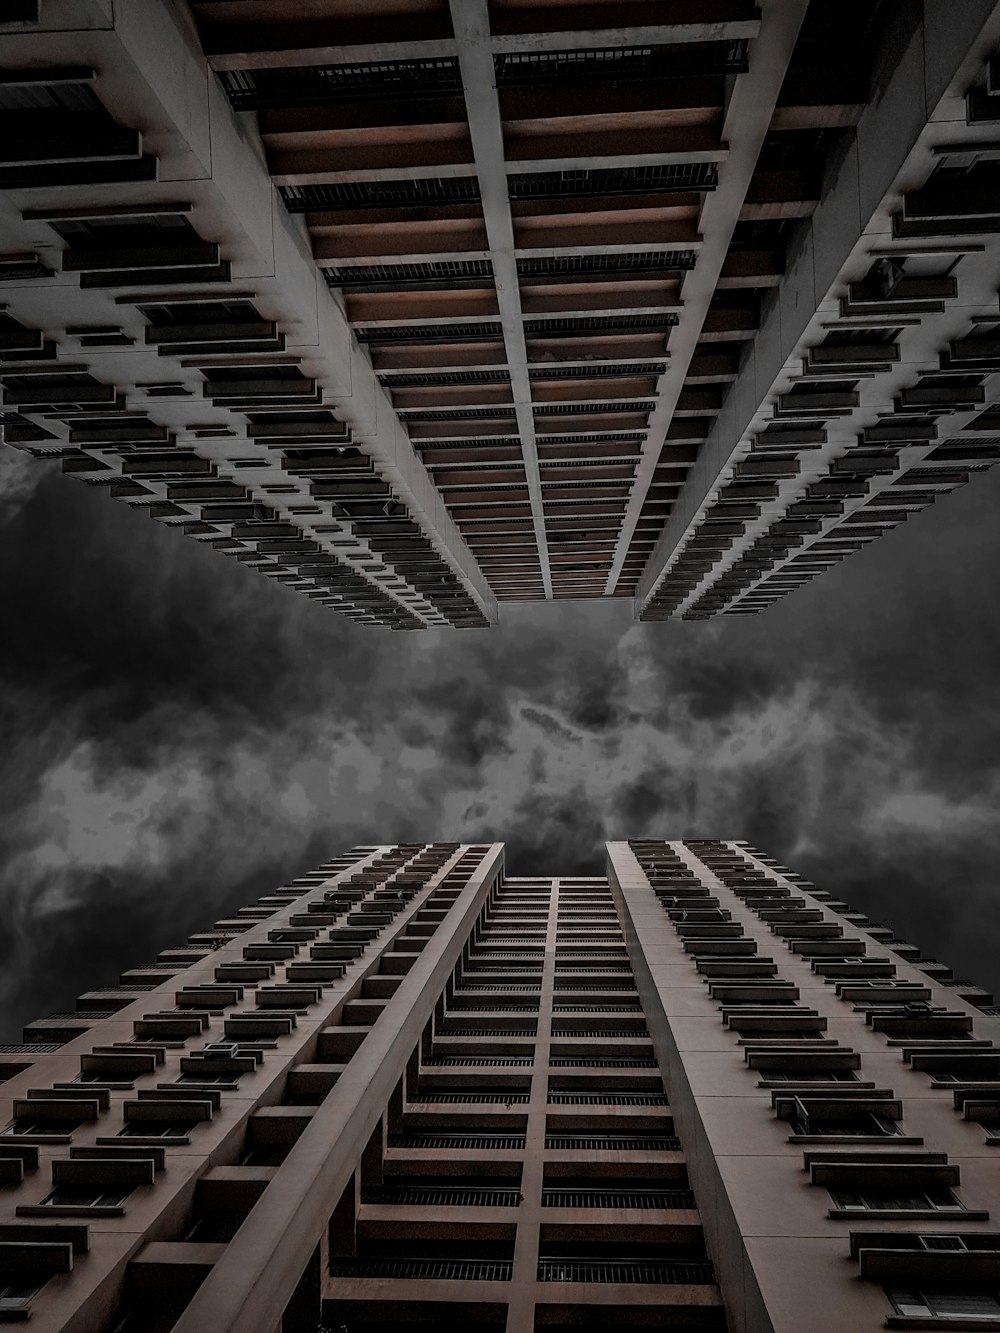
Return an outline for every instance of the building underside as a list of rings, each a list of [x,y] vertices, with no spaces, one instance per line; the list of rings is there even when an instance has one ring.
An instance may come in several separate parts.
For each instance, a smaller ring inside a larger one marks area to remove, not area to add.
[[[993,376],[1000,366],[998,155],[1000,11],[987,0],[907,6],[851,0],[677,0],[588,4],[517,0],[200,0],[115,7],[110,0],[19,0],[0,19],[0,376],[4,438],[266,576],[359,621],[404,629],[489,626],[505,601],[630,597],[641,620],[756,613],[926,508],[1000,458]]]

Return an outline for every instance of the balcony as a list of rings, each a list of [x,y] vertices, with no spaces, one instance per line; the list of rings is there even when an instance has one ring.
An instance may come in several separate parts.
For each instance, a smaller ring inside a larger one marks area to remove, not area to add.
[[[538,1282],[597,1283],[657,1285],[715,1285],[714,1271],[710,1261],[639,1259],[622,1259],[608,1260],[579,1258],[566,1257],[539,1259],[537,1274]]]
[[[345,1260],[332,1261],[329,1268],[330,1277],[343,1279],[394,1280],[492,1282],[510,1282],[514,1263],[510,1260],[445,1259],[400,1257]],[[353,1293],[344,1289],[344,1296],[349,1299]]]
[[[623,1126],[616,1131],[572,1130],[554,1127],[546,1131],[545,1144],[546,1151],[571,1153],[586,1161],[595,1160],[594,1154],[642,1153],[653,1154],[669,1152],[680,1153],[680,1140],[670,1133],[660,1133],[638,1130],[632,1131]]]

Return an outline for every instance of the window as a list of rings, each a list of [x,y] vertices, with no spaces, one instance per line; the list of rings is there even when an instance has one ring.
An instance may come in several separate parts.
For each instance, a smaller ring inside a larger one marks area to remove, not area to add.
[[[995,1320],[1000,1318],[1000,1294],[996,1288],[967,1289],[963,1288],[938,1286],[927,1286],[919,1288],[886,1288],[886,1294],[898,1315],[914,1317],[973,1320]]]
[[[816,1083],[856,1081],[856,1074],[850,1069],[835,1068],[833,1069],[809,1069],[801,1072],[794,1070],[760,1070],[762,1080],[771,1082],[784,1081],[792,1083]]]
[[[185,1072],[179,1076],[176,1082],[182,1084],[213,1085],[211,1084],[228,1085],[237,1083],[240,1076],[240,1073],[213,1073]]]
[[[127,1122],[118,1135],[124,1137],[165,1138],[174,1138],[187,1137],[198,1121],[180,1121],[172,1122],[137,1120]]]
[[[920,1210],[963,1211],[963,1206],[946,1187],[929,1185],[921,1188],[863,1187],[858,1190],[831,1188],[830,1192],[835,1207],[842,1210],[863,1211]]]
[[[0,1274],[0,1316],[23,1312],[26,1308],[28,1303],[41,1289],[43,1282],[11,1278]]]
[[[200,239],[185,215],[168,213],[160,215],[149,215],[98,217],[64,220],[51,224],[54,230],[74,247],[110,249],[197,243]]]
[[[0,1132],[4,1136],[37,1135],[67,1135],[91,1118],[86,1115],[80,1115],[80,1117],[51,1119],[34,1119],[27,1117],[16,1118]]]
[[[815,1136],[865,1136],[888,1137],[900,1133],[895,1121],[869,1111],[860,1110],[850,1117],[838,1116],[824,1117],[820,1115],[800,1114],[792,1122],[793,1131],[797,1134]]]
[[[107,1188],[97,1185],[64,1185],[56,1188],[42,1201],[45,1206],[102,1207],[116,1207],[121,1205],[131,1192],[131,1188],[111,1187]]]

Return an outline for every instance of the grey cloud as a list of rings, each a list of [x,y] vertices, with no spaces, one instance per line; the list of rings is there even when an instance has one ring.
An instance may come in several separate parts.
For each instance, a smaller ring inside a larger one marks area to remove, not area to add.
[[[72,1003],[72,997],[335,850],[366,839],[504,838],[514,871],[600,872],[603,839],[638,835],[747,837],[980,976],[997,985],[996,796],[1000,789],[1000,699],[995,670],[1000,633],[983,602],[985,578],[1000,552],[992,514],[1000,478],[985,479],[757,620],[636,626],[623,603],[508,609],[492,633],[397,636],[357,629],[75,484],[47,474],[0,528],[0,557],[7,575],[0,612],[14,633],[0,672],[0,708],[13,748],[0,787],[7,819],[0,833],[0,946],[8,1036],[40,1012]]]

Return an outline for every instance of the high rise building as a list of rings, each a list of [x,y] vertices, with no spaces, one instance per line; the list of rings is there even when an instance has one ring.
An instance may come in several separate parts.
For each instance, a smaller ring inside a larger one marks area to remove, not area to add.
[[[1000,1176],[1000,1026],[990,996],[742,841],[608,843],[606,877],[506,877],[503,845],[360,846],[79,998],[76,1009],[31,1023],[23,1044],[0,1048],[0,1322],[30,1318],[40,1333],[387,1333],[392,1330],[660,1328],[758,1333],[867,1333],[875,1330],[1000,1328]]]
[[[763,0],[585,3],[548,0],[145,0],[7,0],[0,14],[0,367],[5,439],[269,577],[357,620],[404,629],[489,626],[506,600],[631,597],[641,619],[755,613],[923,509],[1000,458],[992,377],[999,368],[997,126],[1000,9],[994,0]]]

